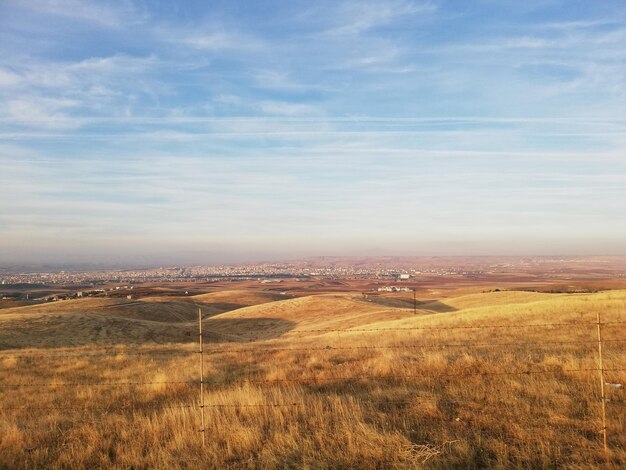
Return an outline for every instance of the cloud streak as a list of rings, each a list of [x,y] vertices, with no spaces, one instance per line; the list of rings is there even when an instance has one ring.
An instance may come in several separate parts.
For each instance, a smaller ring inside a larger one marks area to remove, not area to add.
[[[219,246],[225,260],[238,252],[259,258],[306,254],[376,254],[380,249],[399,254],[429,254],[446,248],[458,254],[466,246],[503,253],[559,250],[565,245],[582,252],[594,251],[600,238],[616,252],[626,253],[626,226],[616,214],[624,211],[626,132],[626,21],[618,1],[570,12],[565,1],[552,2],[552,8],[516,4],[506,13],[484,1],[459,9],[446,2],[294,2],[279,9],[234,1],[210,8],[184,3],[97,2],[74,0],[64,9],[59,2],[39,0],[3,5],[0,30],[0,198],[11,203],[0,208],[0,232],[5,248],[0,261],[52,252],[87,259],[96,243],[103,259],[113,251],[146,259],[164,250],[178,253],[183,245],[209,262]]]

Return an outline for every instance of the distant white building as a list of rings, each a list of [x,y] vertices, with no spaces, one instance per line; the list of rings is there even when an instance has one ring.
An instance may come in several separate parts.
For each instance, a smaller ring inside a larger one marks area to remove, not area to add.
[[[380,287],[376,290],[379,292],[408,292],[412,291],[412,289],[407,287],[387,286],[383,286],[385,287]]]
[[[408,274],[400,274],[399,279],[400,280],[408,280],[410,277],[410,275]]]

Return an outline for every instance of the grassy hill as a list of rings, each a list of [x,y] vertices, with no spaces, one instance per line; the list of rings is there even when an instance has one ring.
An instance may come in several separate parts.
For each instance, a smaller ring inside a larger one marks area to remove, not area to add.
[[[187,334],[190,330],[187,323],[197,315],[195,307],[188,303],[176,301],[156,304],[119,299],[97,299],[87,298],[0,310],[0,349],[21,348],[83,346],[96,344],[141,343],[154,341],[159,342],[183,342],[192,340]]]
[[[602,313],[604,325],[606,383],[626,383],[626,340],[621,322],[626,321],[626,291],[560,295],[519,292],[488,292],[422,300],[417,315],[400,303],[371,302],[355,294],[320,295],[288,299],[278,294],[233,291],[188,297],[133,300],[87,299],[0,310],[0,434],[0,468],[63,467],[362,468],[623,468],[626,464],[626,412],[623,388],[607,387],[609,455],[602,452],[595,313]],[[204,392],[207,446],[200,447],[198,403],[198,363],[195,316],[199,305],[242,305],[225,312],[207,311],[203,323],[206,335]],[[116,354],[108,354],[97,344],[115,345]],[[10,384],[55,384],[21,388]],[[81,447],[67,449],[66,442],[81,442]]]
[[[194,301],[202,304],[204,316],[209,315],[217,314],[245,307],[279,301],[292,298],[290,294],[282,294],[273,292],[259,291],[233,290],[228,290],[198,295],[192,297]]]
[[[242,307],[285,299],[285,295],[263,292],[235,291],[226,291],[195,296],[185,297],[148,297],[137,300],[116,298],[87,298],[0,309],[0,349],[32,347],[58,347],[100,344],[142,344],[147,342],[168,343],[185,343],[197,340],[197,324],[198,308],[202,309],[204,318]],[[237,334],[225,336],[230,331],[221,331],[215,334],[205,331],[205,342],[216,342],[236,340]]]

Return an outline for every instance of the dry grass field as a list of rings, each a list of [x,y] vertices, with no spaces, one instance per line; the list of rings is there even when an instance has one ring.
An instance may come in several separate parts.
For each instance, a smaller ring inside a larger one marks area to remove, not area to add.
[[[232,291],[193,296],[138,299],[83,299],[0,309],[0,468],[311,468],[436,468],[624,468],[626,464],[626,413],[624,388],[607,387],[608,453],[602,450],[600,383],[598,368],[596,312],[602,313],[606,383],[626,383],[626,291],[610,291],[593,294],[548,294],[525,292],[494,292],[421,299],[416,315],[407,296],[366,297],[359,294],[331,294],[292,298],[264,292]],[[206,444],[201,446],[197,307],[203,308]]]

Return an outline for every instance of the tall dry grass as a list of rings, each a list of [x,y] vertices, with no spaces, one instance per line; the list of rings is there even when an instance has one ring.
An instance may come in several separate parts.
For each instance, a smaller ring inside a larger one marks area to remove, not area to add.
[[[207,344],[205,359],[206,447],[201,447],[198,402],[198,356],[192,343],[116,347],[116,355],[100,355],[100,346],[0,351],[0,468],[399,468],[623,468],[626,464],[626,412],[624,391],[609,389],[608,416],[609,454],[601,451],[599,378],[597,368],[595,316],[599,310],[606,321],[626,321],[626,292],[616,292],[591,295],[560,296],[509,304],[486,294],[483,308],[472,298],[471,308],[445,314],[395,315],[391,321],[373,315],[370,307],[354,314],[370,323],[353,324],[345,303],[340,304],[344,325],[358,329],[562,323],[568,325],[527,328],[306,332],[317,324],[307,320],[280,338],[245,343]],[[605,368],[626,369],[626,340],[623,325],[606,325]],[[626,383],[626,371],[607,372],[606,382]],[[130,383],[125,385],[62,385],[75,383],[102,384],[110,382]],[[58,385],[10,387],[30,382]],[[541,369],[546,374],[516,374]],[[332,316],[332,298],[324,304]],[[137,385],[129,382],[157,382]]]

